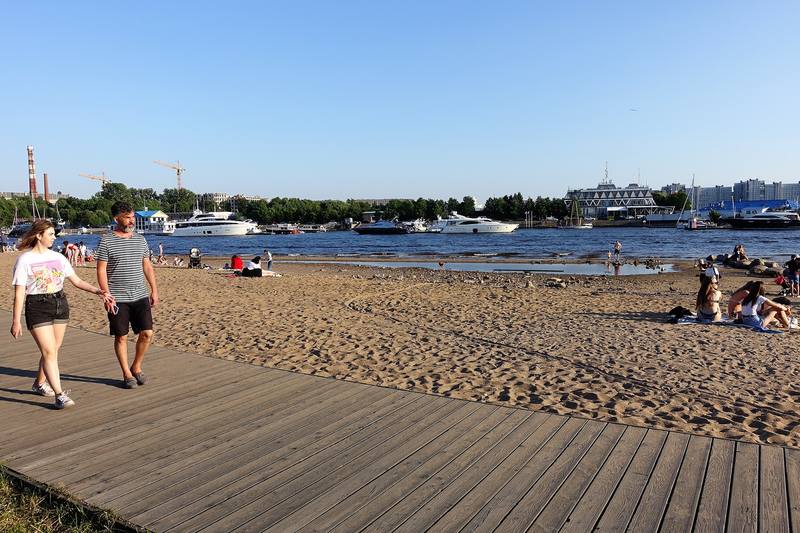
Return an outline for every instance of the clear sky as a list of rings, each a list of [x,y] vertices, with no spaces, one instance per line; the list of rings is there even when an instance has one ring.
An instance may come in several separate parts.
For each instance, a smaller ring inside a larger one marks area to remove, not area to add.
[[[0,18],[0,190],[25,190],[27,181],[26,144],[35,145],[38,175],[48,171],[53,189],[89,197],[100,185],[77,174],[101,172],[132,187],[173,188],[174,174],[151,161],[179,159],[186,168],[185,186],[193,190],[313,198],[442,197],[472,195],[480,199],[520,191],[526,196],[563,196],[567,188],[596,185],[607,159],[611,179],[622,185],[636,180],[658,187],[676,180],[688,183],[695,172],[698,185],[730,184],[746,177],[798,182],[800,173],[800,1],[744,1],[608,2],[348,0],[223,2],[153,2],[3,2]]]

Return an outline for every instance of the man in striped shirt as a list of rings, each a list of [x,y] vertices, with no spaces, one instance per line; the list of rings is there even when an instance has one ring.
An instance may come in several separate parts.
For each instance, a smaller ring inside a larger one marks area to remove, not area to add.
[[[143,236],[134,233],[135,215],[132,207],[124,202],[116,202],[112,207],[112,215],[116,224],[114,230],[102,236],[96,252],[97,277],[100,288],[114,295],[117,304],[112,308],[107,308],[111,335],[115,336],[114,349],[123,374],[123,387],[130,389],[145,384],[146,378],[142,370],[142,362],[153,336],[152,307],[158,304],[158,293],[154,269],[149,259],[149,248]],[[127,338],[130,325],[137,336],[135,356],[132,365],[128,368]]]

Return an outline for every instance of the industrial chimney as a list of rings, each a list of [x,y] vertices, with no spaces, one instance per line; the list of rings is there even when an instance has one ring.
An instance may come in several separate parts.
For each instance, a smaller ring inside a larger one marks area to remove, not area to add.
[[[38,197],[36,186],[35,165],[34,160],[33,149],[32,145],[27,146],[28,156],[29,185],[29,192],[32,198],[34,199]]]
[[[43,173],[44,193],[44,198],[45,202],[50,202],[49,189],[48,181],[48,177],[47,173]]]

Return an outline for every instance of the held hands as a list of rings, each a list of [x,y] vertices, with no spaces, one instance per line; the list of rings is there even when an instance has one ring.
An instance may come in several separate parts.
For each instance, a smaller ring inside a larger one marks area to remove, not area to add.
[[[115,304],[115,300],[111,293],[107,291],[101,291],[96,294],[101,297],[103,301],[106,310],[110,310]]]
[[[20,338],[22,331],[21,325],[20,321],[15,320],[14,322],[13,320],[10,330],[11,335],[16,339]]]

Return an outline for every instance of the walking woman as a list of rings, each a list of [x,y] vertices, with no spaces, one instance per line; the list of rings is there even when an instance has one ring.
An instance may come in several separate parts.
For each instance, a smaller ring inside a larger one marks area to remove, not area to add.
[[[13,319],[10,332],[15,339],[21,336],[21,319],[24,305],[26,325],[41,352],[38,373],[32,387],[33,392],[42,396],[55,397],[55,408],[62,409],[75,404],[61,387],[58,363],[58,353],[64,337],[69,316],[69,306],[63,290],[64,280],[68,279],[76,288],[99,295],[106,305],[114,305],[113,297],[79,278],[66,258],[50,248],[55,240],[54,224],[47,220],[37,220],[17,244],[21,254],[14,267],[12,284],[14,288],[13,307]]]

